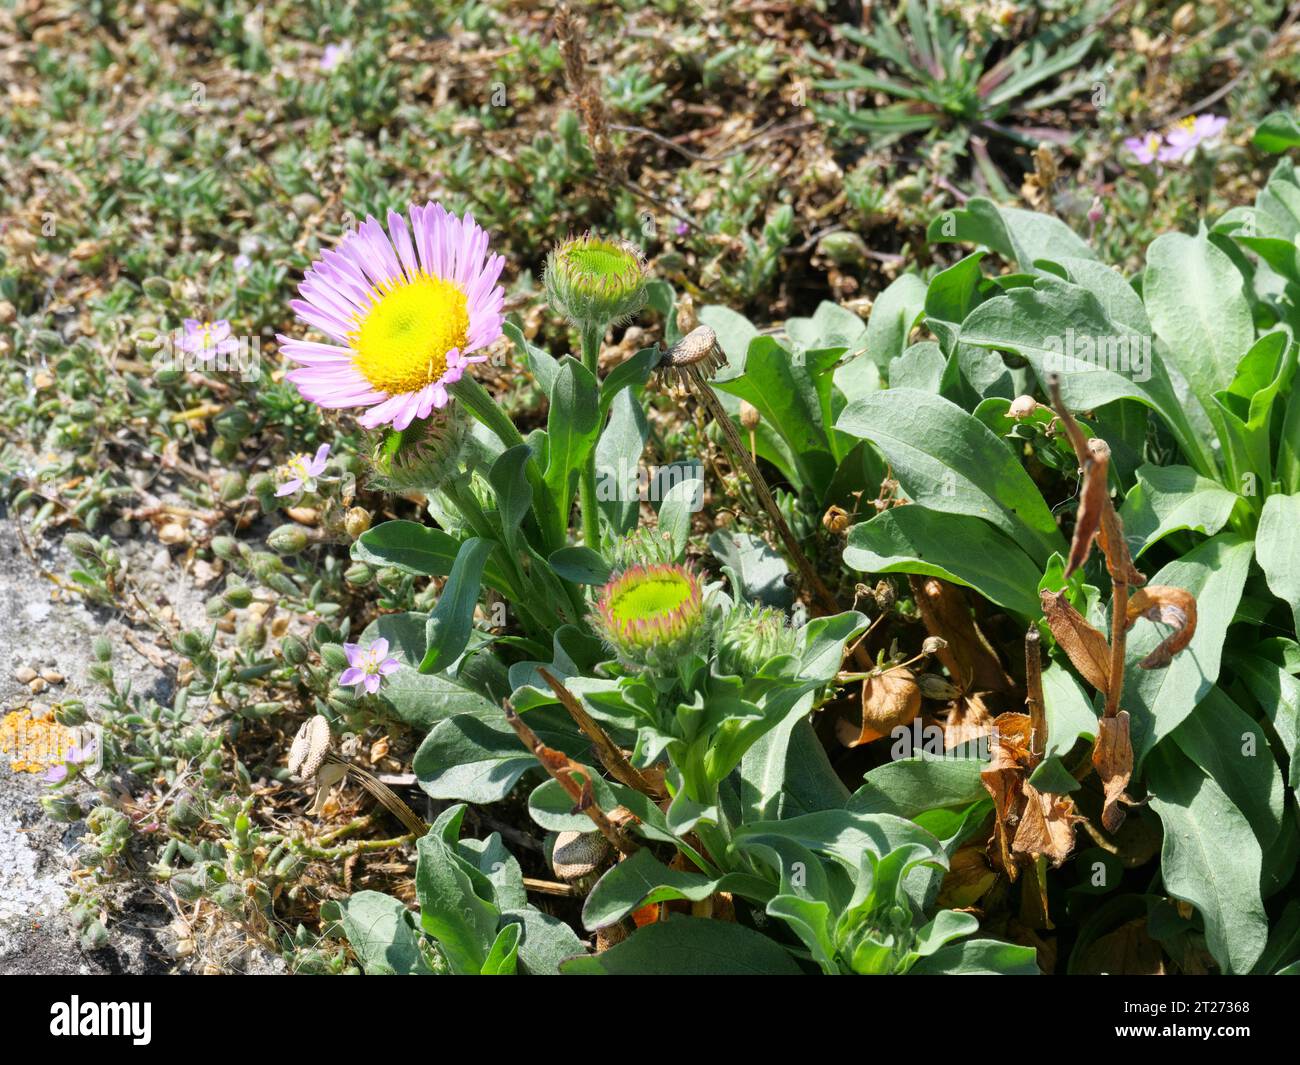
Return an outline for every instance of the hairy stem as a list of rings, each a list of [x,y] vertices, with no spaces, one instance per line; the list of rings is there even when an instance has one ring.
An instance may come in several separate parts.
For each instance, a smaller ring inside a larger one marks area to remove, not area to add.
[[[781,539],[802,580],[822,611],[828,614],[838,613],[840,608],[834,596],[822,581],[807,558],[772,496],[764,478],[754,462],[727,412],[715,395],[709,384],[700,377],[697,371],[691,369],[685,375],[685,379],[726,438],[732,459],[742,468],[749,479],[762,506]]]
[[[589,451],[580,474],[579,493],[584,545],[594,551],[600,551],[600,534],[599,513],[596,489],[595,447]],[[585,325],[582,329],[582,358],[584,366],[589,370],[596,382],[598,398],[600,389],[599,366],[599,353],[604,331],[604,326]]]
[[[468,409],[473,416],[492,431],[507,449],[527,444],[511,419],[486,390],[471,375],[467,374],[448,388],[452,395]],[[542,534],[544,554],[562,545],[565,533],[563,520],[558,514],[545,484],[542,472],[534,456],[529,459],[526,470],[528,480],[533,492],[533,505]]]

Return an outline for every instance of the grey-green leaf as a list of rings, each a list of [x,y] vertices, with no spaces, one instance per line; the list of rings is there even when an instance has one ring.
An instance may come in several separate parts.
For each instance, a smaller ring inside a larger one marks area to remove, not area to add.
[[[911,499],[939,511],[968,515],[988,521],[1018,543],[1035,562],[1042,564],[1053,551],[1064,551],[1064,541],[1040,493],[1011,451],[983,424],[952,403],[937,396],[910,389],[892,389],[851,403],[840,415],[836,428],[870,441],[885,455],[902,487]]]
[[[1143,284],[1145,306],[1154,331],[1208,411],[1211,394],[1230,385],[1238,361],[1256,341],[1251,310],[1244,291],[1244,279],[1230,258],[1202,232],[1195,236],[1179,233],[1164,233],[1149,246]]]
[[[1226,973],[1247,973],[1267,945],[1268,923],[1261,896],[1262,851],[1248,821],[1215,781],[1188,759],[1175,744],[1165,743],[1153,750],[1146,764],[1149,803],[1165,827],[1161,859],[1162,880],[1170,894],[1195,906],[1204,918],[1207,946]]]
[[[1212,536],[1226,525],[1239,498],[1216,482],[1202,476],[1189,466],[1162,466],[1144,465],[1137,470],[1137,485],[1128,493],[1120,512],[1125,534],[1135,558],[1166,536],[1178,531],[1189,530]]]
[[[338,902],[344,932],[365,973],[369,975],[427,975],[433,973],[419,946],[421,934],[414,925],[414,916],[400,900],[379,892],[366,890],[358,892]]]
[[[560,967],[563,974],[600,975],[653,975],[676,976],[705,975],[799,975],[801,971],[791,956],[774,940],[736,923],[682,917],[643,926],[627,940],[599,954],[569,960]]]
[[[1289,495],[1273,494],[1266,499],[1256,534],[1256,554],[1271,591],[1289,605],[1295,625],[1300,630],[1300,493]],[[1300,399],[1293,397],[1292,402],[1300,406]]]
[[[473,615],[480,591],[480,585],[484,564],[496,545],[492,541],[472,537],[462,544],[447,582],[426,626],[426,651],[419,670],[424,673],[434,673],[444,669],[464,651],[472,630]]]
[[[1037,589],[1041,571],[1010,538],[984,520],[964,514],[944,513],[917,504],[892,508],[850,529],[843,557],[846,566],[865,573],[905,572],[933,576],[972,588],[991,601],[1027,617],[1037,615],[1040,610]]]
[[[1177,586],[1190,592],[1198,602],[1197,629],[1189,646],[1174,657],[1168,668],[1147,670],[1136,666],[1168,633],[1168,628],[1140,618],[1128,634],[1125,682],[1121,705],[1130,712],[1135,763],[1139,768],[1146,754],[1185,719],[1218,679],[1225,636],[1240,600],[1253,552],[1253,543],[1231,533],[1221,533],[1170,563],[1148,581],[1149,585]]]

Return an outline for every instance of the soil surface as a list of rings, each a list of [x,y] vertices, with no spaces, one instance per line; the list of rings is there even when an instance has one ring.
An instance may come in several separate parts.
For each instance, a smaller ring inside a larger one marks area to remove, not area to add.
[[[38,800],[49,789],[39,774],[13,771],[8,757],[0,758],[0,974],[87,974],[168,972],[174,967],[165,944],[172,917],[159,900],[144,896],[114,900],[123,908],[112,915],[113,943],[103,950],[81,950],[66,914],[73,856],[86,829],[84,823],[61,824],[43,815]],[[74,566],[71,557],[55,540],[25,544],[9,518],[0,515],[0,709],[6,712],[27,707],[37,711],[67,699],[80,699],[93,708],[99,695],[87,676],[94,636],[121,628],[112,611],[93,609],[62,591],[41,572],[67,573]],[[124,680],[129,676],[135,690],[164,696],[168,681],[139,655],[116,663]],[[35,694],[14,675],[23,668],[60,674],[64,680]],[[72,793],[87,802],[93,790],[83,784]]]

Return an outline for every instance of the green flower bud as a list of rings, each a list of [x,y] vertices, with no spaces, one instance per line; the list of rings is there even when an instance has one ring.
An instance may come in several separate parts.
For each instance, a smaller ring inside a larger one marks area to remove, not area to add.
[[[184,371],[176,368],[167,367],[156,370],[154,374],[154,379],[157,384],[163,387],[169,387],[177,384],[184,380],[185,375]]]
[[[798,632],[789,626],[782,612],[771,608],[742,606],[733,610],[724,623],[718,639],[717,654],[719,667],[723,673],[744,677],[754,676],[765,663],[779,655],[794,654],[799,644]]]
[[[264,583],[268,581],[270,577],[283,571],[283,564],[275,555],[265,552],[257,552],[252,556],[251,567],[256,578]]]
[[[201,881],[192,873],[183,873],[171,876],[169,883],[173,891],[182,901],[189,902],[195,901],[202,896],[204,889]]]
[[[255,651],[261,649],[266,643],[266,631],[264,626],[255,622],[249,622],[239,627],[236,636],[237,643],[240,648],[247,651]]]
[[[247,585],[240,583],[238,584],[229,584],[222,596],[223,600],[230,608],[241,609],[247,607],[253,600],[253,592]]]
[[[212,444],[212,455],[218,461],[224,463],[233,463],[240,453],[240,443],[217,435]]]
[[[280,860],[274,869],[274,873],[277,878],[284,880],[294,879],[306,868],[306,861],[304,857],[298,854],[289,854]]]
[[[228,913],[237,914],[243,910],[244,894],[239,885],[227,883],[220,886],[212,895],[213,901],[222,909]]]
[[[247,489],[247,483],[244,475],[235,471],[227,473],[222,479],[218,489],[219,498],[222,502],[231,503],[243,498]]]
[[[592,620],[593,624],[623,661],[633,665],[672,669],[677,659],[697,649],[706,631],[702,583],[687,565],[636,565],[611,580],[601,591]]]
[[[374,578],[374,573],[371,567],[363,562],[355,562],[344,573],[344,578],[347,583],[356,587],[363,587],[369,584]]]
[[[35,330],[32,336],[33,343],[38,350],[47,355],[53,355],[62,350],[64,346],[63,338],[57,332],[47,329]]]
[[[99,409],[94,403],[87,401],[79,401],[70,405],[68,412],[69,416],[79,422],[88,423],[96,420],[99,416]]]
[[[213,427],[222,438],[238,443],[245,439],[254,430],[254,424],[247,411],[240,407],[229,407],[213,420]]]
[[[172,642],[172,646],[178,653],[190,658],[195,658],[205,653],[209,647],[209,643],[203,635],[192,630],[180,634]]]
[[[859,266],[866,262],[868,251],[866,244],[858,234],[848,231],[840,231],[823,237],[818,243],[817,251],[837,265],[842,266]]]
[[[112,643],[106,636],[100,635],[95,638],[92,644],[92,649],[94,657],[101,662],[106,662],[111,661],[113,653]]]
[[[64,537],[63,544],[79,560],[84,561],[98,555],[99,547],[97,542],[91,537],[83,533],[73,532]]]
[[[240,557],[240,545],[234,538],[227,536],[218,536],[212,540],[211,545],[214,555],[225,561],[237,561]]]
[[[414,421],[404,430],[388,430],[372,437],[368,452],[371,484],[378,490],[392,492],[415,491],[429,494],[458,474],[470,424],[458,404],[450,404],[441,410],[435,409],[427,418]]]
[[[154,298],[169,298],[171,290],[171,285],[165,278],[154,275],[146,278],[142,283],[143,292]]]
[[[79,945],[84,950],[99,950],[107,947],[109,940],[109,934],[107,929],[101,921],[96,919],[89,924],[79,937]]]
[[[80,820],[84,815],[84,811],[76,799],[67,795],[53,794],[41,796],[39,802],[44,812],[51,820],[61,823],[70,823]]]
[[[174,830],[182,830],[195,827],[203,821],[202,811],[189,793],[183,793],[174,800],[168,814],[167,823]]]
[[[300,665],[308,659],[309,651],[307,645],[300,639],[294,636],[286,636],[281,642],[281,652],[285,660],[293,665]]]
[[[647,268],[643,255],[635,245],[619,239],[604,239],[589,234],[566,241],[551,253],[547,261],[544,281],[548,299],[554,307],[580,328],[598,328],[602,331],[610,325],[629,319],[641,309],[646,299]]]
[[[240,707],[238,712],[246,718],[263,719],[271,717],[281,712],[284,708],[284,703],[275,701],[257,703]]]
[[[72,699],[56,705],[54,709],[54,718],[58,723],[67,727],[74,727],[84,724],[88,719],[84,704],[80,700]]]
[[[292,555],[297,554],[304,550],[309,544],[309,538],[307,532],[299,525],[286,523],[273,530],[268,537],[267,544],[273,550],[282,555]]]
[[[333,670],[342,670],[348,668],[349,663],[346,654],[341,646],[336,643],[323,643],[319,649],[323,664]]]
[[[248,489],[251,494],[260,498],[273,496],[276,487],[274,478],[268,473],[264,471],[260,471],[248,479]]]

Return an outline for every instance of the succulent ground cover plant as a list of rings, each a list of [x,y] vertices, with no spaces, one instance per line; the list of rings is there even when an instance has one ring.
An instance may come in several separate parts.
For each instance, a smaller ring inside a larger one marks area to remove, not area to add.
[[[39,770],[42,814],[79,840],[66,922],[89,954],[108,949],[141,892],[170,925],[176,967],[237,970],[252,942],[298,973],[444,974],[1284,973],[1299,967],[1300,403],[1295,400],[1300,281],[1294,16],[1272,6],[908,3],[715,6],[701,19],[674,5],[174,5],[147,25],[123,4],[56,13],[21,4],[0,10],[0,32],[18,61],[4,123],[5,223],[0,240],[0,489],[17,554],[58,615],[91,610],[82,684],[14,659],[0,745],[18,771]]]

